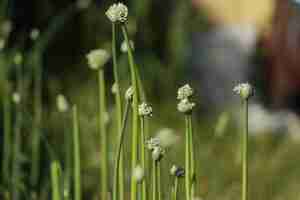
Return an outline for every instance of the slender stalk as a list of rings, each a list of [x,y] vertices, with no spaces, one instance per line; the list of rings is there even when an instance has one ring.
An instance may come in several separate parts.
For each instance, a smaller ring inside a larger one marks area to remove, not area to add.
[[[189,128],[189,123],[188,116],[185,116],[185,125],[186,129],[185,134],[185,167],[186,171],[185,180],[185,188],[186,200],[191,200],[190,197],[191,188],[190,177],[190,169],[191,171],[190,164],[190,139]]]
[[[139,93],[138,89],[138,84],[136,74],[137,74],[133,56],[131,46],[129,41],[128,34],[125,24],[124,25],[123,23],[122,28],[123,35],[127,44],[128,50],[128,57],[130,68],[131,80],[131,84],[133,88],[134,92],[133,97],[133,114],[132,134],[132,161],[131,165],[132,171],[133,171],[137,164],[137,159],[138,153],[137,155],[138,145],[138,97]],[[136,181],[133,177],[131,180],[131,200],[136,200],[137,198],[137,183]]]
[[[64,179],[63,192],[64,200],[69,200],[70,198],[70,192],[71,188],[70,187],[71,179],[72,161],[72,150],[71,152],[72,146],[72,141],[69,137],[70,131],[69,133],[69,128],[66,127],[66,125],[64,125],[64,134],[65,140],[64,138],[65,144],[65,156],[64,175]],[[66,113],[62,113],[63,115],[63,120],[66,121],[66,117],[64,114]],[[69,123],[65,123],[63,124],[67,124]]]
[[[173,200],[177,200],[178,185],[178,177],[175,176],[174,182],[173,195]]]
[[[157,163],[153,158],[152,165],[152,182],[153,180],[152,187],[152,200],[156,200],[157,194]]]
[[[108,195],[108,161],[107,138],[107,134],[105,121],[106,109],[106,105],[105,86],[105,82],[104,73],[103,69],[99,69],[98,72],[98,93],[99,99],[98,97],[99,109],[98,113],[99,125],[99,133],[101,137],[101,156],[102,154],[101,163],[101,199],[106,199],[108,198],[107,193]]]
[[[244,126],[244,132],[242,142],[243,147],[242,152],[242,191],[242,200],[247,200],[248,186],[248,100],[245,100],[243,103],[245,117]]]
[[[14,138],[13,150],[12,171],[12,183],[11,181],[12,187],[11,186],[12,192],[12,200],[19,200],[20,198],[20,191],[18,185],[22,184],[20,179],[21,173],[21,167],[20,158],[22,141],[21,140],[22,129],[23,115],[23,98],[22,100],[23,94],[23,72],[22,65],[17,65],[17,91],[21,98],[21,102],[15,102],[16,104],[16,119],[14,129],[15,133]]]
[[[118,174],[120,171],[119,169],[121,165],[120,164],[121,160],[121,156],[122,148],[124,140],[124,135],[126,128],[128,117],[129,110],[130,104],[131,103],[127,102],[125,107],[125,111],[122,123],[121,133],[120,131],[118,146],[117,153],[115,160],[114,178],[113,189],[113,200],[117,200],[118,194],[117,196],[118,184],[118,178],[119,178]],[[120,195],[122,195],[121,193]]]
[[[60,183],[59,185],[60,173],[59,175],[60,167],[59,162],[56,160],[51,163],[51,177],[52,193],[52,200],[58,200],[62,199],[59,197],[61,197],[60,190]]]
[[[157,161],[157,186],[158,200],[161,200],[161,168],[160,161]]]
[[[146,169],[146,165],[145,150],[145,118],[143,117],[142,116],[140,120],[141,124],[141,132],[140,143],[141,161],[142,168],[145,170]],[[147,185],[145,177],[142,181],[142,200],[147,200]]]
[[[32,157],[31,175],[30,179],[31,183],[31,185],[35,188],[37,185],[40,169],[40,138],[41,131],[42,111],[42,101],[41,103],[42,95],[42,74],[39,55],[35,55],[38,53],[35,53],[32,58],[33,59],[34,59],[34,90],[34,108],[33,127],[32,146],[31,159]]]
[[[188,115],[188,123],[189,135],[189,139],[190,145],[189,143],[190,149],[190,165],[191,169],[190,173],[191,177],[191,197],[192,199],[195,195],[195,178],[195,170],[194,155],[194,151],[193,136],[192,119],[192,115]]]
[[[8,82],[9,81],[5,81],[5,89],[3,97],[3,108],[4,112],[3,115],[4,133],[3,156],[2,175],[3,179],[5,184],[9,184],[10,170],[11,148],[11,101],[10,102],[11,93],[9,89]]]
[[[115,95],[116,110],[117,128],[117,133],[121,134],[122,124],[122,110],[120,85],[119,84],[119,76],[117,62],[116,43],[116,24],[112,22],[112,49],[113,65],[114,81],[116,85],[117,89]],[[124,173],[123,160],[124,158],[123,153],[121,150],[120,158],[119,177],[118,176],[119,190],[119,200],[124,200]],[[116,192],[112,195],[117,195]]]
[[[81,184],[80,165],[80,151],[79,132],[79,128],[78,117],[77,108],[74,104],[73,109],[73,150],[74,168],[74,200],[81,200]]]

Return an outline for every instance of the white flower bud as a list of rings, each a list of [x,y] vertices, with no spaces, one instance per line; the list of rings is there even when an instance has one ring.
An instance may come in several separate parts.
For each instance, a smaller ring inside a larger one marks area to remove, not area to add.
[[[147,149],[151,150],[151,151],[156,147],[160,146],[160,140],[157,138],[150,138],[150,139],[146,141],[146,145]]]
[[[128,46],[126,41],[124,40],[122,43],[120,48],[121,52],[126,53],[127,53],[128,49]],[[134,43],[131,39],[129,42],[130,44],[131,50],[134,50]]]
[[[189,84],[187,84],[183,86],[178,89],[177,95],[177,99],[181,100],[186,99],[193,95],[193,91],[194,92],[192,88],[191,88]]]
[[[125,94],[125,98],[127,101],[131,101],[133,97],[134,91],[133,87],[131,85],[127,90]]]
[[[138,109],[139,115],[144,117],[145,116],[150,116],[151,118],[152,114],[152,107],[146,103],[144,102],[141,104],[140,104]]]
[[[60,112],[64,112],[68,111],[69,107],[69,105],[65,97],[61,94],[57,95],[56,99],[56,103],[58,111]]]
[[[96,50],[91,50],[86,56],[89,65],[91,69],[98,70],[100,68],[101,68],[107,63],[110,58],[110,54],[106,51],[102,49],[94,49]]]
[[[109,8],[105,13],[107,17],[108,17],[111,22],[116,23],[114,22],[119,22],[123,23],[127,21],[128,11],[128,10],[127,6],[121,3],[116,3],[109,7]]]
[[[175,176],[178,169],[179,168],[175,165],[173,165],[170,170],[170,174],[174,176]]]
[[[21,97],[19,93],[18,92],[14,92],[12,95],[12,99],[15,104],[19,104],[21,101]]]
[[[40,33],[39,29],[35,28],[31,30],[33,31],[30,32],[30,38],[33,40],[35,40],[39,37]]]
[[[192,110],[196,104],[192,102],[191,103],[188,99],[184,99],[180,101],[177,106],[178,111],[183,113],[187,114],[191,113]]]
[[[234,87],[233,91],[238,95],[244,100],[246,100],[253,95],[253,90],[252,86],[248,83],[241,83]]]
[[[156,161],[158,161],[162,158],[165,153],[165,151],[162,147],[158,146],[156,146],[152,151],[152,159]]]
[[[112,86],[111,90],[112,94],[116,94],[118,92],[119,88],[117,83],[114,83]]]
[[[137,165],[133,170],[133,175],[132,173],[133,178],[137,181],[136,182],[140,183],[143,179],[145,174],[144,169],[139,165]]]
[[[14,57],[13,60],[15,64],[15,65],[19,65],[22,64],[23,60],[23,57],[21,53],[17,53]]]

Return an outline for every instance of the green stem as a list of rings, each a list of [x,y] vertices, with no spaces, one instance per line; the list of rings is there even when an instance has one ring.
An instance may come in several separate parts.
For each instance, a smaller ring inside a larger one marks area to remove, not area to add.
[[[23,94],[23,74],[22,65],[17,65],[17,91],[21,98],[21,101],[21,102],[16,103],[16,120],[14,129],[15,132],[13,148],[13,152],[12,171],[12,182],[11,180],[12,188],[12,200],[19,200],[20,196],[20,190],[18,186],[22,184],[20,179],[21,173],[21,163],[20,163],[22,140],[21,142],[22,137],[21,136],[22,132],[23,112],[23,103],[24,99],[22,99],[24,97]]]
[[[64,125],[64,134],[65,140],[64,138],[65,146],[65,153],[64,158],[65,156],[64,174],[64,178],[63,193],[64,200],[69,200],[70,198],[70,192],[71,188],[70,187],[71,179],[72,161],[72,150],[71,152],[72,146],[72,141],[69,137],[70,132],[66,125]],[[66,121],[66,117],[64,114],[66,113],[62,113],[63,115],[63,120]],[[65,123],[63,124],[67,124],[69,123]]]
[[[116,85],[117,89],[115,95],[116,109],[117,129],[117,133],[121,134],[122,122],[122,110],[120,85],[119,84],[119,76],[117,62],[116,43],[116,24],[112,22],[112,49],[113,65],[114,81]],[[119,187],[119,200],[124,200],[124,173],[123,160],[124,158],[123,153],[121,150],[120,160],[119,175],[118,179]],[[117,192],[117,190],[113,195],[114,195],[116,199]]]
[[[5,81],[5,93],[3,97],[3,108],[4,112],[3,116],[4,132],[4,138],[3,157],[3,164],[2,171],[3,183],[8,184],[9,184],[10,172],[10,165],[9,165],[11,157],[11,102],[10,100],[11,94],[9,90],[8,81]]]
[[[145,118],[143,117],[142,116],[140,120],[141,124],[141,136],[140,140],[141,146],[140,144],[141,159],[141,163],[142,167],[145,171],[146,167],[146,163],[145,152]],[[142,181],[142,200],[147,200],[147,187],[146,189],[147,185],[145,177]]]
[[[119,168],[121,165],[120,166],[121,156],[122,148],[124,140],[124,135],[127,123],[129,110],[130,104],[128,101],[126,104],[125,111],[123,119],[122,126],[119,138],[117,153],[115,160],[114,178],[113,189],[113,200],[117,200],[117,194],[118,178]]]
[[[190,197],[191,188],[190,185],[191,185],[190,182],[191,179],[189,178],[191,177],[190,174],[190,140],[189,127],[189,123],[188,116],[185,116],[185,128],[186,126],[185,135],[185,167],[186,171],[185,180],[185,188],[186,200],[191,200]]]
[[[61,181],[59,181],[60,177],[59,175],[60,167],[59,162],[55,160],[51,164],[51,176],[52,192],[52,200],[58,200],[62,199],[59,197],[61,197],[60,192],[60,186],[59,182]]]
[[[80,149],[79,128],[78,117],[77,108],[74,104],[73,109],[73,150],[74,168],[74,200],[80,200],[81,198],[81,184],[80,165]]]
[[[133,56],[132,51],[129,40],[127,30],[125,24],[123,24],[122,27],[122,32],[128,47],[128,57],[130,68],[131,80],[131,84],[133,88],[134,92],[133,97],[133,115],[132,122],[133,120],[132,131],[132,158],[131,165],[132,171],[133,171],[137,164],[137,160],[138,140],[138,95],[138,84],[136,74],[137,74]],[[137,183],[135,179],[131,177],[131,200],[136,200],[137,198]]]
[[[193,198],[195,194],[195,170],[194,155],[194,151],[193,136],[192,119],[192,115],[188,115],[188,123],[189,135],[189,139],[190,145],[189,143],[190,149],[190,164],[191,172],[190,170],[191,182],[191,198]]]
[[[99,69],[101,70],[98,70],[98,92],[99,97],[98,101],[99,105],[98,117],[99,121],[99,133],[101,137],[101,156],[102,154],[101,163],[101,198],[103,199],[107,199],[108,189],[108,178],[107,180],[108,172],[108,160],[107,139],[107,134],[105,121],[106,109],[106,105],[105,86],[105,82],[104,73],[103,69]]]
[[[243,147],[242,154],[242,176],[242,200],[247,200],[248,186],[248,100],[245,100],[243,103],[245,117],[244,126],[244,131],[242,143],[242,149]]]
[[[173,200],[177,200],[178,185],[178,177],[175,177],[174,184],[174,186],[173,190],[174,188],[173,193]]]
[[[157,163],[153,158],[152,165],[152,177],[153,175],[152,182],[153,180],[152,187],[152,200],[156,200],[157,194]]]
[[[158,195],[158,200],[161,200],[161,168],[160,161],[157,161],[157,189],[158,193],[157,191]]]
[[[40,156],[40,139],[41,129],[42,113],[42,109],[41,96],[42,90],[41,86],[42,80],[42,75],[38,54],[37,56],[35,52],[35,55],[31,58],[34,59],[35,68],[34,77],[34,109],[33,128],[32,149],[32,156],[31,154],[32,159],[31,174],[30,181],[31,179],[31,185],[35,188],[36,187],[38,182],[39,174],[40,166],[39,168]]]

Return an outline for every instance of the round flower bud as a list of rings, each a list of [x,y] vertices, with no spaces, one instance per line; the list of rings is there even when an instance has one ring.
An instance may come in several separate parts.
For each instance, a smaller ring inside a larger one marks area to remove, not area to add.
[[[151,118],[152,114],[152,107],[146,103],[145,102],[141,104],[140,104],[138,109],[139,115],[144,117],[145,116],[150,116]]]
[[[91,51],[86,55],[86,56],[89,65],[91,69],[97,70],[97,69],[101,68],[107,63],[110,58],[110,54],[106,51],[102,49],[96,49]]]
[[[246,100],[253,95],[253,90],[252,86],[248,83],[241,83],[234,87],[233,91],[238,95],[244,100]]]
[[[157,133],[156,138],[160,141],[160,145],[165,148],[167,148],[175,144],[179,140],[179,136],[178,136],[173,132],[175,131],[169,128],[164,128],[160,129]]]
[[[139,165],[138,165],[133,169],[133,173],[132,175],[133,177],[136,181],[137,182],[139,183],[142,182],[143,179],[145,175],[144,169]]]
[[[182,100],[188,98],[193,95],[193,91],[194,92],[192,88],[191,88],[189,84],[187,84],[183,86],[178,89],[177,95],[177,99]]]
[[[19,93],[18,92],[14,92],[12,95],[12,99],[15,104],[19,104],[21,101],[21,97]]]
[[[124,40],[122,43],[120,48],[121,52],[126,53],[127,53],[128,49],[128,46],[126,41]],[[132,50],[134,50],[134,43],[131,39],[129,42],[131,49]]]
[[[152,150],[150,151],[154,150],[155,147],[159,147],[160,145],[160,140],[157,138],[150,138],[150,139],[146,141],[146,145],[147,149]]]
[[[23,57],[21,53],[17,53],[14,57],[13,62],[14,60],[15,65],[19,65],[22,64],[23,60]]]
[[[107,17],[108,17],[111,22],[116,23],[114,22],[119,22],[123,23],[127,21],[128,11],[128,10],[127,6],[121,3],[116,3],[109,7],[109,8],[105,13]]]
[[[170,174],[177,177],[183,177],[185,173],[184,169],[182,167],[178,167],[175,165],[174,164],[170,170]]]
[[[127,90],[125,94],[125,98],[127,101],[131,101],[133,97],[134,91],[133,87],[131,85]]]
[[[155,161],[159,161],[163,156],[165,152],[163,148],[159,146],[156,146],[152,151],[152,159]]]
[[[61,94],[59,94],[56,98],[56,100],[57,108],[59,112],[64,112],[68,111],[69,107],[69,105],[65,97]]]
[[[117,83],[114,83],[112,86],[111,90],[112,94],[116,94],[119,88]]]
[[[33,31],[30,32],[30,38],[33,40],[35,40],[39,37],[40,33],[39,29],[35,28],[31,30]]]
[[[186,114],[192,113],[191,112],[195,105],[195,103],[191,102],[187,99],[184,99],[180,101],[177,106],[178,111]]]

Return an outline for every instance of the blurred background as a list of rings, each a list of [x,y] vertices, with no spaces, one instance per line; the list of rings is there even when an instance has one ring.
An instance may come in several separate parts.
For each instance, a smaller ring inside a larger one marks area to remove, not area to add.
[[[129,8],[128,28],[135,47],[135,56],[146,92],[148,101],[153,105],[154,115],[149,128],[151,134],[155,135],[160,129],[168,127],[181,137],[183,133],[184,122],[182,117],[176,110],[176,96],[177,88],[188,82],[196,91],[197,108],[194,120],[197,149],[196,153],[199,185],[199,196],[205,199],[239,199],[240,167],[239,133],[240,127],[240,101],[233,95],[232,88],[240,82],[249,82],[255,86],[255,95],[250,102],[250,198],[260,200],[270,199],[277,200],[299,198],[299,160],[300,124],[298,116],[300,112],[300,0],[173,0],[129,0],[124,2]],[[96,74],[88,68],[85,55],[92,49],[103,48],[111,51],[111,25],[104,13],[113,2],[101,0],[1,0],[0,23],[0,45],[1,101],[5,104],[5,96],[11,95],[16,88],[16,69],[13,63],[15,53],[23,54],[23,75],[24,123],[22,130],[21,166],[22,170],[21,180],[18,180],[24,191],[32,189],[28,181],[28,174],[30,162],[32,124],[34,124],[34,82],[41,89],[40,116],[37,120],[41,125],[41,147],[42,154],[40,162],[39,184],[40,199],[46,198],[49,193],[49,184],[47,179],[49,168],[49,148],[59,157],[63,155],[63,146],[66,142],[62,135],[66,131],[71,131],[71,126],[64,120],[70,120],[70,116],[61,116],[56,107],[56,98],[59,93],[65,95],[70,104],[76,103],[79,107],[80,117],[84,192],[87,199],[98,199],[99,181],[97,177],[101,160],[97,131],[96,107],[97,89]],[[113,83],[112,61],[105,68],[109,109],[108,118],[110,152],[114,153],[113,145],[116,141],[114,122],[113,96],[110,91]],[[173,162],[183,166],[184,143],[179,141],[179,145],[167,152],[168,158],[164,165],[163,181],[170,182],[169,169]],[[118,50],[118,58],[121,80],[121,88],[123,93],[129,85],[127,55]],[[120,31],[117,37],[118,45],[122,44],[123,38]],[[164,197],[168,198],[168,188],[164,188]],[[5,87],[10,87],[10,93],[5,92]],[[40,74],[38,79],[33,78],[35,73]],[[1,190],[5,190],[4,183]]]

